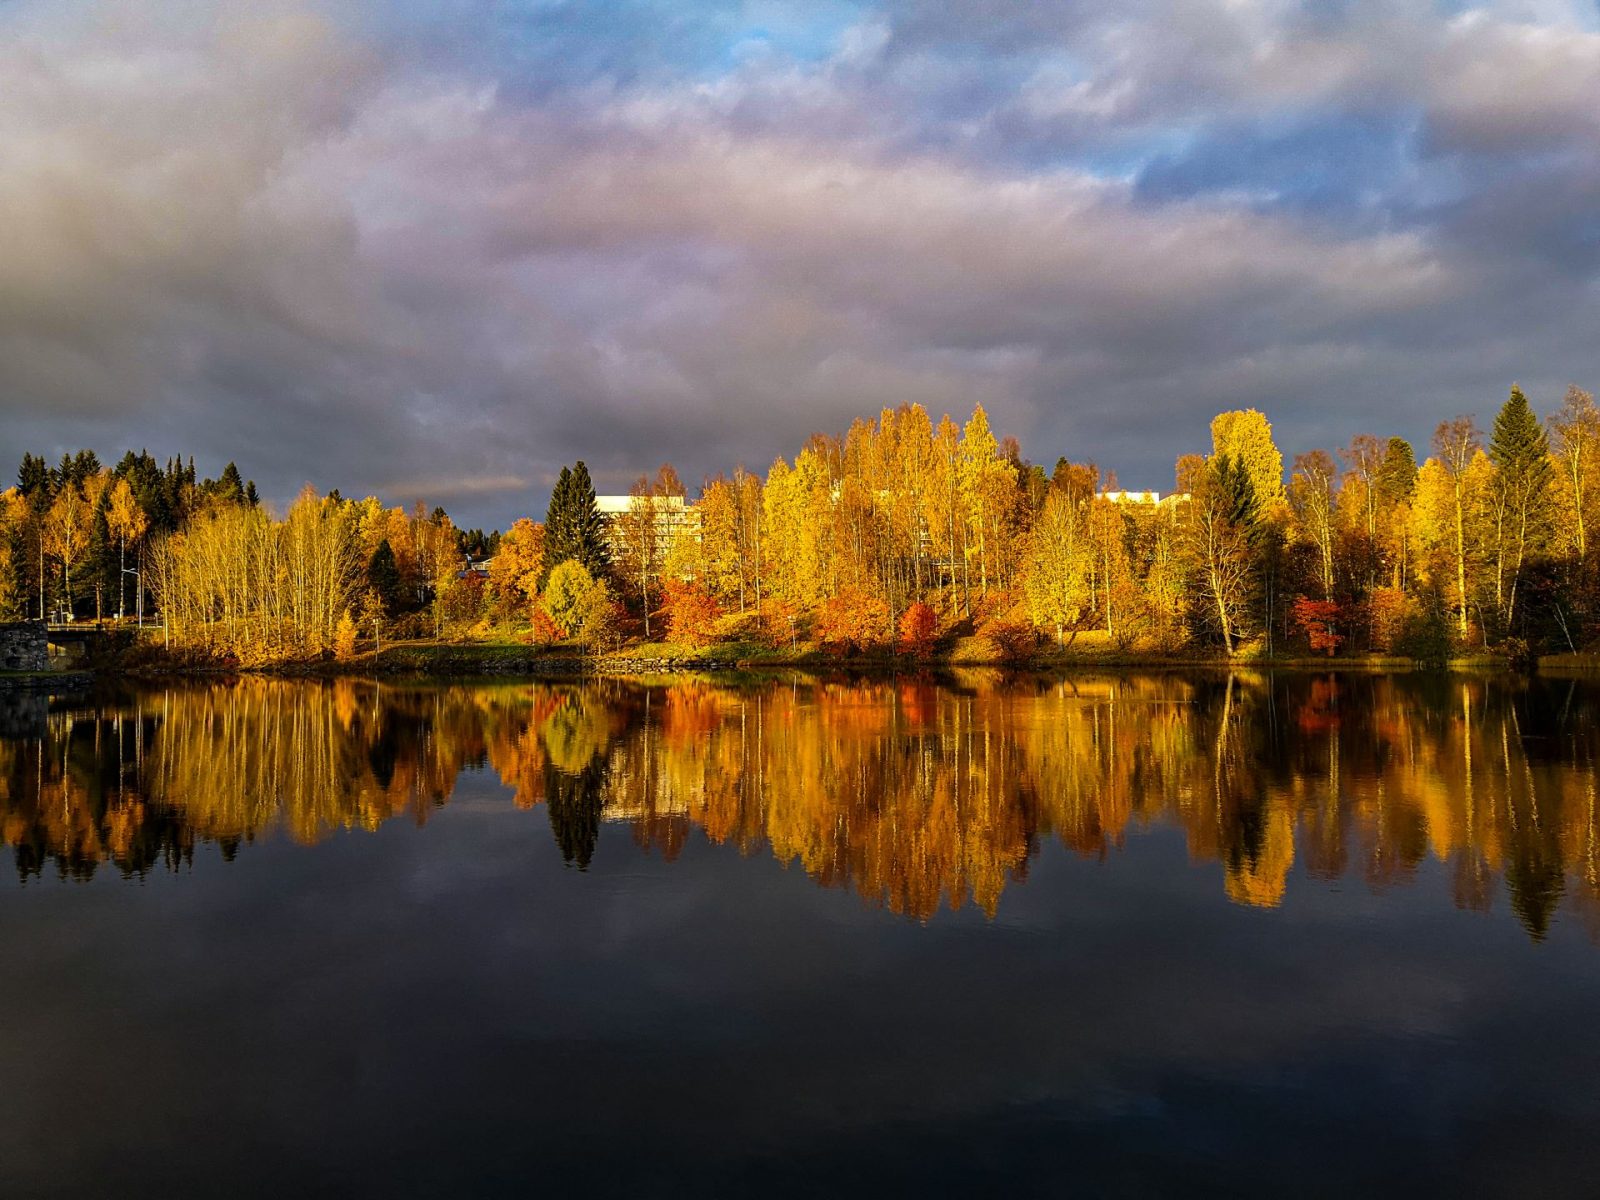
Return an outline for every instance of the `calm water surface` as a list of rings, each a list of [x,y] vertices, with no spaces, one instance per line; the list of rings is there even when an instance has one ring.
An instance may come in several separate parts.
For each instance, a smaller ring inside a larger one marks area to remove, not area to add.
[[[1415,676],[1127,676],[1024,683],[977,675],[934,681],[442,686],[252,680],[54,699],[0,695],[0,953],[0,1196],[700,1194],[1345,1195],[1595,1195],[1600,1188],[1600,686],[1586,682]]]

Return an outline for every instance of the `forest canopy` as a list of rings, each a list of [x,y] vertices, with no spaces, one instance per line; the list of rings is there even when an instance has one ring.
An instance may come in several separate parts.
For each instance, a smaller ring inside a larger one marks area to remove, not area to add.
[[[50,463],[25,454],[14,486],[0,494],[0,619],[144,620],[161,627],[163,644],[248,663],[351,653],[355,637],[478,637],[602,646],[655,637],[698,648],[724,641],[926,657],[937,643],[976,636],[1000,659],[1080,644],[1137,652],[1390,653],[1435,659],[1462,648],[1582,651],[1600,636],[1600,586],[1593,549],[1600,415],[1590,394],[1574,386],[1544,420],[1515,386],[1486,430],[1470,415],[1442,420],[1422,453],[1401,438],[1363,432],[1344,445],[1281,453],[1266,415],[1253,409],[1218,414],[1209,447],[1177,459],[1172,493],[1126,492],[1090,456],[1035,464],[976,407],[963,425],[910,404],[858,420],[841,436],[815,435],[791,458],[777,458],[762,477],[741,467],[707,480],[692,497],[670,465],[639,479],[626,497],[598,497],[584,462],[563,468],[542,521],[524,516],[503,533],[458,530],[443,509],[406,509],[307,488],[283,513],[272,513],[232,462],[215,478],[198,479],[193,462],[129,453],[109,469],[88,449]]]

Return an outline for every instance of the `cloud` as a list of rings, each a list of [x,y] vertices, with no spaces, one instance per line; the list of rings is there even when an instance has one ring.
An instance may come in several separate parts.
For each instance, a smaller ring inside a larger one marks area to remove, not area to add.
[[[1202,445],[1211,413],[1246,403],[1267,409],[1288,453],[1369,431],[1422,438],[1440,416],[1495,406],[1514,377],[1551,401],[1569,378],[1593,380],[1598,191],[1593,97],[1600,38],[1575,12],[1438,14],[1432,5],[1234,3],[1209,5],[824,6],[779,20],[750,7],[634,7],[626,30],[602,10],[571,4],[475,22],[469,9],[201,4],[130,17],[101,6],[25,5],[9,13],[0,55],[0,450],[139,447],[196,454],[204,471],[233,459],[277,498],[305,483],[449,505],[466,524],[499,524],[539,509],[558,465],[584,456],[605,489],[671,458],[688,478],[793,452],[806,435],[905,401],[964,415],[978,401],[1039,460],[1092,456],[1133,485],[1164,486],[1176,454]]]

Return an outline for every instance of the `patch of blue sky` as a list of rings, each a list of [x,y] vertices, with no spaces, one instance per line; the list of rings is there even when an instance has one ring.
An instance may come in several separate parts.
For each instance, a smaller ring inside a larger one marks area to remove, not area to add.
[[[1131,130],[1076,143],[1053,142],[1036,146],[1027,156],[1026,165],[1036,170],[1071,168],[1089,173],[1103,179],[1137,183],[1153,163],[1183,160],[1192,153],[1203,135],[1198,126],[1170,126],[1159,129]]]
[[[1433,12],[1449,20],[1476,12],[1503,19],[1534,24],[1568,26],[1587,32],[1600,32],[1600,0],[1433,0]]]
[[[1231,123],[1215,127],[1191,138],[1180,151],[1152,156],[1137,176],[1136,195],[1150,201],[1182,200],[1217,195],[1257,197],[1263,205],[1319,211],[1329,216],[1366,214],[1376,207],[1409,207],[1409,186],[1416,176],[1416,121],[1413,114],[1394,112],[1376,116],[1321,114]]]
[[[738,70],[754,57],[775,56],[804,64],[824,61],[836,53],[849,28],[871,17],[871,9],[848,0],[792,5],[760,0],[508,0],[488,10],[467,0],[380,0],[377,33],[414,45],[424,40],[503,79],[513,90],[581,85],[601,79],[625,83],[648,79],[714,80]]]

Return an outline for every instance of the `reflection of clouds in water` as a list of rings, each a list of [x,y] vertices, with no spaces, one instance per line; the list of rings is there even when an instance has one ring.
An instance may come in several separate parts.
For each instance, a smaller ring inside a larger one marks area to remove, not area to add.
[[[95,707],[60,706],[27,736],[0,742],[0,832],[22,872],[87,877],[106,861],[128,874],[191,862],[196,842],[217,842],[227,855],[274,830],[309,845],[340,829],[372,829],[399,816],[420,825],[453,796],[464,768],[488,766],[520,808],[543,807],[563,859],[583,869],[593,861],[603,822],[628,828],[637,844],[676,859],[692,834],[800,866],[809,876],[922,920],[972,902],[991,917],[1048,838],[1087,858],[1104,858],[1148,827],[1181,829],[1191,859],[1222,864],[1224,894],[1242,905],[1277,906],[1292,892],[1294,871],[1325,880],[1358,876],[1375,890],[1407,881],[1432,858],[1462,907],[1490,907],[1503,881],[1516,917],[1538,938],[1564,901],[1588,917],[1600,910],[1600,837],[1593,798],[1594,702],[1578,684],[1436,677],[1125,677],[1014,684],[975,674],[945,686],[905,680],[730,688],[692,680],[654,689],[617,681],[583,685],[407,686],[262,680],[144,692]]]

